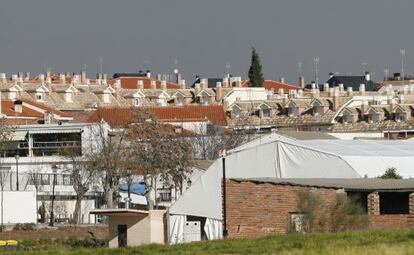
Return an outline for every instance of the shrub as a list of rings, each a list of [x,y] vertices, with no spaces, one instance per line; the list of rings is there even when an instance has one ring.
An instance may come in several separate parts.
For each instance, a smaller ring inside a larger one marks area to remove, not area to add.
[[[318,207],[319,209],[321,202],[321,200],[320,195],[316,192],[312,190],[300,190],[297,192],[298,200],[297,209],[299,212],[303,212],[305,214],[304,223],[303,221],[304,227],[304,231],[307,232],[314,232],[319,226],[319,222],[317,222]]]
[[[17,223],[13,228],[13,230],[22,230],[26,231],[30,230],[34,230],[36,229],[36,225],[33,223]]]
[[[384,174],[379,177],[382,179],[402,179],[402,176],[398,174],[396,168],[392,167],[387,169],[386,170]]]
[[[337,232],[353,230],[363,229],[368,226],[369,222],[368,217],[361,206],[357,203],[357,199],[349,197],[345,194],[337,194],[335,202],[331,208],[330,213],[330,217],[331,229],[333,232]]]

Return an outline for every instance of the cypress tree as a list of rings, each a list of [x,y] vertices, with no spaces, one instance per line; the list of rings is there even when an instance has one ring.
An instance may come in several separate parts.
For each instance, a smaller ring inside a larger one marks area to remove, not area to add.
[[[264,81],[264,77],[262,71],[262,66],[261,64],[259,55],[254,47],[252,47],[251,63],[248,74],[249,80],[249,86],[252,87],[262,87]]]

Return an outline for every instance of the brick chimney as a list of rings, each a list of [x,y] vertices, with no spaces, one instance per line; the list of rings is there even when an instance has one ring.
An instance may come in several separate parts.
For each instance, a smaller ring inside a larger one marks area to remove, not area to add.
[[[22,113],[22,106],[23,102],[19,100],[16,100],[14,103],[14,111],[17,113]]]

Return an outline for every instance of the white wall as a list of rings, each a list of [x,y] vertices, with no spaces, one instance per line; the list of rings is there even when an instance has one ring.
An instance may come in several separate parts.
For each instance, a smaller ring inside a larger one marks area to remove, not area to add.
[[[224,97],[224,101],[228,103],[228,105],[235,103],[238,97],[241,101],[254,100],[267,100],[267,93],[265,88],[233,88],[231,92],[230,92]]]
[[[340,133],[336,133],[332,132],[334,133],[327,133],[341,140],[352,140],[360,138],[384,138],[384,134],[381,132],[358,132]]]
[[[3,220],[4,224],[27,223],[36,223],[37,215],[36,200],[36,196],[34,191],[14,192],[16,191],[3,191],[3,210],[4,216]],[[1,215],[1,209],[0,211],[0,217]]]

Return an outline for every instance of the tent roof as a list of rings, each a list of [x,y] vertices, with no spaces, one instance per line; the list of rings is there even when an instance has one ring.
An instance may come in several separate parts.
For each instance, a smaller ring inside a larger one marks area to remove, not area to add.
[[[366,176],[371,178],[380,176],[389,168],[394,167],[402,177],[414,177],[414,171],[412,167],[414,160],[414,141],[403,140],[397,141],[347,140],[294,140],[275,134],[269,134],[230,151],[225,160],[227,178],[341,178],[360,178]],[[213,163],[208,169],[169,209],[170,214],[192,215],[218,219],[222,218],[221,202],[222,158]]]

